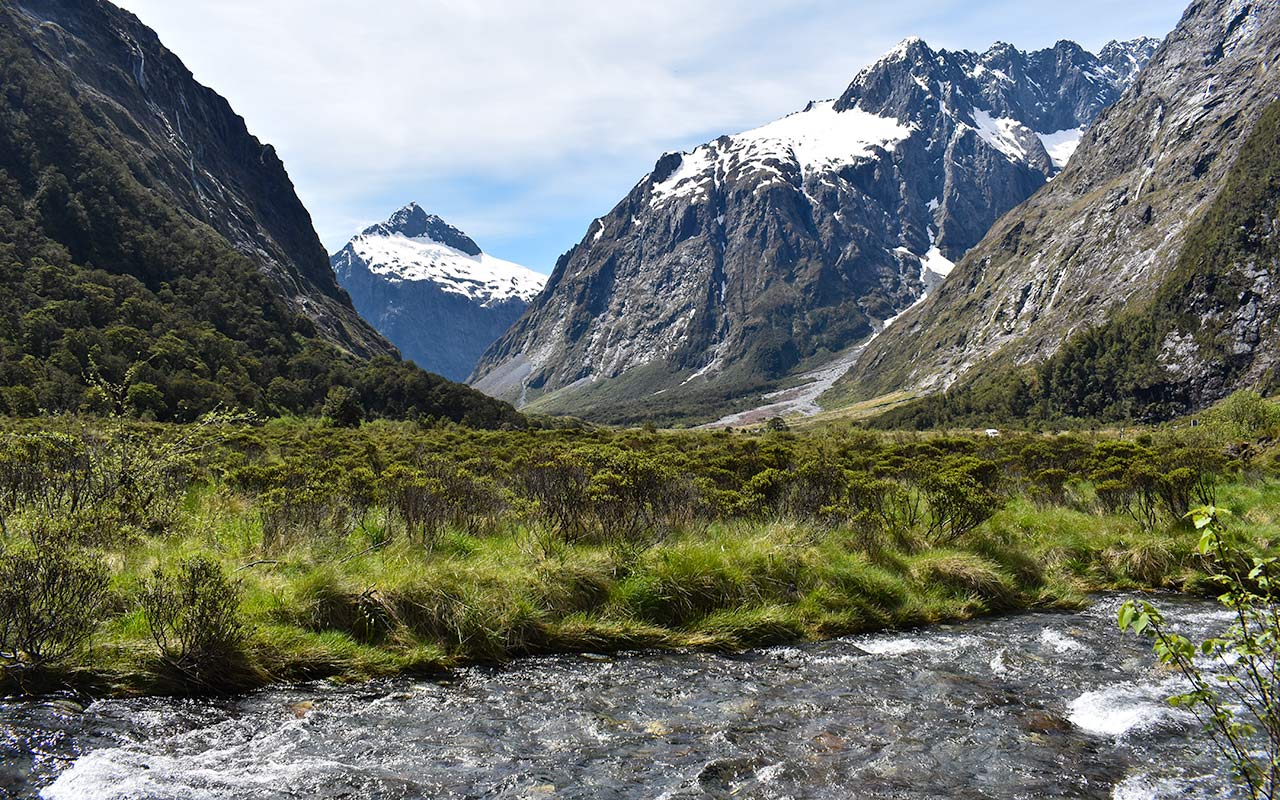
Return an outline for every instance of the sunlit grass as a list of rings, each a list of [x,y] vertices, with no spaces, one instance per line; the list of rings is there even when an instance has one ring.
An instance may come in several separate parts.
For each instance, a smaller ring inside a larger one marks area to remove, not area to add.
[[[729,650],[892,627],[921,625],[1023,607],[1078,607],[1087,592],[1111,589],[1194,588],[1202,574],[1194,553],[1195,533],[1185,524],[1147,533],[1132,519],[1017,500],[949,548],[901,548],[886,540],[869,552],[857,532],[786,521],[721,524],[675,533],[644,549],[626,550],[604,544],[563,544],[550,554],[540,550],[535,530],[514,524],[490,535],[451,530],[432,549],[393,534],[384,546],[371,547],[369,531],[353,531],[338,539],[304,538],[264,552],[260,524],[251,503],[217,490],[201,489],[183,509],[182,536],[142,538],[107,553],[115,594],[124,599],[153,568],[199,553],[216,558],[240,585],[242,610],[250,630],[248,683],[326,678],[350,681],[404,674],[428,674],[468,661],[497,662],[532,653],[686,647]],[[124,601],[103,624],[89,657],[98,683],[130,691],[155,690],[154,651],[145,619]],[[1236,526],[1265,546],[1280,534],[1280,484],[1257,482],[1220,487],[1220,501],[1235,512]]]

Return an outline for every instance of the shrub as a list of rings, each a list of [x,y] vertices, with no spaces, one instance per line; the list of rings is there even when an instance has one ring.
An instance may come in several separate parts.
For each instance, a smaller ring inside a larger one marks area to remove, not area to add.
[[[592,474],[585,490],[590,511],[601,537],[617,544],[632,546],[649,543],[662,527],[670,527],[689,498],[689,491],[681,486],[676,472],[651,456],[626,449],[600,447],[588,449],[578,455],[590,466]]]
[[[1154,531],[1159,520],[1161,477],[1158,471],[1156,453],[1148,447],[1132,441],[1105,441],[1098,444],[1090,461],[1090,480],[1094,481],[1096,496],[1104,511],[1111,514],[1127,513],[1147,531]]]
[[[313,540],[319,539],[326,532],[342,535],[349,533],[348,507],[341,503],[334,484],[313,480],[296,487],[270,489],[259,497],[258,504],[262,520],[263,546],[268,550],[285,545],[298,536]]]
[[[220,566],[204,556],[194,556],[171,568],[158,568],[144,581],[138,596],[138,601],[164,663],[195,684],[208,685],[217,683],[218,671],[232,664],[239,658],[246,635],[240,612],[240,586],[228,578]]]
[[[1254,391],[1242,390],[1229,396],[1205,414],[1206,421],[1224,437],[1238,441],[1252,440],[1273,433],[1275,428],[1280,427],[1280,405],[1266,400]]]
[[[1064,505],[1066,501],[1066,487],[1070,477],[1069,473],[1065,470],[1057,468],[1045,468],[1037,471],[1032,477],[1031,496],[1040,505]]]
[[[1160,663],[1177,671],[1185,680],[1189,690],[1168,699],[1172,705],[1189,710],[1199,718],[1239,782],[1242,796],[1273,799],[1280,791],[1280,676],[1277,672],[1276,649],[1280,633],[1280,617],[1275,613],[1280,596],[1275,557],[1255,557],[1231,540],[1221,520],[1229,513],[1216,507],[1200,507],[1189,513],[1201,535],[1198,549],[1220,590],[1218,601],[1229,613],[1230,624],[1217,635],[1196,643],[1170,629],[1161,613],[1148,602],[1127,601],[1118,612],[1119,629],[1150,637]]]
[[[329,391],[326,397],[321,410],[322,416],[329,419],[336,425],[342,427],[357,427],[365,416],[365,411],[355,390],[345,386],[333,386]]]
[[[418,538],[424,545],[433,546],[442,532],[449,513],[446,483],[438,478],[402,464],[396,464],[384,473],[382,483],[390,508],[403,524],[410,539]]]
[[[883,531],[899,532],[913,527],[919,519],[919,499],[906,488],[895,481],[874,477],[867,473],[852,473],[848,487],[848,502],[851,524],[861,529],[872,529]]]
[[[1001,497],[995,491],[999,476],[996,464],[967,456],[952,457],[921,481],[921,489],[927,499],[929,510],[929,537],[936,544],[952,543],[999,511]]]
[[[806,460],[791,471],[783,502],[784,510],[794,518],[819,521],[828,524],[837,524],[849,491],[849,476],[843,468],[829,459],[817,457]]]
[[[24,671],[58,663],[78,653],[88,642],[107,600],[108,574],[102,565],[66,550],[54,549],[41,552],[26,550],[7,553],[0,557],[0,666],[12,671]]]
[[[520,492],[535,504],[535,513],[558,534],[567,539],[575,539],[584,529],[588,488],[590,477],[587,466],[580,457],[570,453],[556,452],[544,452],[525,459],[516,469],[515,480]]]

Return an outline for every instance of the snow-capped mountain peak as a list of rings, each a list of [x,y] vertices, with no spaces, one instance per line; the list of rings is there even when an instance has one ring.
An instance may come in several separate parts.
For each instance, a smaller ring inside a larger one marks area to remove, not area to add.
[[[935,50],[917,37],[905,40],[858,74],[838,100],[810,102],[803,110],[752,130],[716,138],[686,152],[666,153],[611,211],[592,222],[581,242],[558,263],[556,281],[478,362],[472,383],[483,391],[522,403],[550,393],[551,406],[575,412],[579,388],[633,373],[635,382],[593,389],[593,402],[646,407],[670,402],[709,383],[743,392],[785,376],[806,359],[846,348],[880,328],[939,284],[954,262],[985,235],[994,221],[1060,174],[1083,130],[1125,90],[1124,71],[1068,41],[1037,52],[997,44],[985,52]],[[1121,66],[1142,49],[1117,44],[1112,59]],[[637,401],[635,386],[647,388],[651,400]]]
[[[463,296],[482,305],[489,305],[517,297],[527,302],[539,293],[546,281],[546,277],[523,266],[488,255],[468,236],[436,215],[430,215],[414,202],[398,211],[385,221],[369,227],[352,239],[336,258],[340,261],[346,256],[358,259],[369,272],[391,282],[431,282],[444,292]],[[334,265],[341,271],[342,263]]]
[[[366,228],[330,259],[337,279],[350,296],[356,309],[407,357],[428,370],[462,382],[467,378],[480,354],[514,322],[544,287],[546,277],[523,266],[485,254],[472,238],[438,216],[429,214],[415,203],[408,204],[382,222]]]

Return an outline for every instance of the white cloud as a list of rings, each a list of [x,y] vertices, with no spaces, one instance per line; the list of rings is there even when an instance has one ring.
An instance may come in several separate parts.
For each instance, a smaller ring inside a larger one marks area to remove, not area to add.
[[[803,106],[805,100],[838,95],[860,66],[910,32],[947,46],[975,46],[998,37],[1023,43],[999,21],[1031,5],[1053,8],[1061,4],[988,0],[999,13],[986,20],[963,0],[903,0],[894,4],[837,0],[651,0],[632,2],[581,0],[383,0],[370,4],[344,0],[116,0],[153,26],[201,80],[226,96],[261,138],[276,144],[328,244],[344,239],[357,219],[386,216],[389,198],[422,199],[421,187],[446,184],[465,194],[468,183],[525,183],[501,204],[532,221],[546,215],[546,208],[511,206],[523,197],[533,204],[561,193],[536,184],[601,186],[613,196],[587,194],[581,228],[618,198],[624,169],[636,180],[664,149],[692,146],[708,136],[749,128]],[[480,190],[457,204],[464,207],[495,199]]]

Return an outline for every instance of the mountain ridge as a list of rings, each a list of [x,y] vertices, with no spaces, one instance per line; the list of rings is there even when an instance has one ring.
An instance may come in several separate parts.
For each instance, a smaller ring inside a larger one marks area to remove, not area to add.
[[[1005,217],[960,265],[952,279],[885,336],[872,343],[827,403],[897,391],[933,394],[978,376],[978,365],[1028,366],[1046,361],[1064,345],[1127,308],[1148,308],[1180,261],[1192,232],[1222,194],[1238,154],[1269,104],[1280,97],[1280,84],[1273,69],[1280,54],[1280,8],[1248,0],[1204,0],[1194,3],[1124,98],[1098,120],[1066,172],[1015,212]],[[1163,371],[1194,372],[1197,328],[1185,322],[1161,332],[1160,356],[1145,363],[1147,392],[1169,382]],[[1139,399],[1131,387],[1129,400],[1159,416],[1186,411],[1214,396],[1176,400]],[[1213,296],[1212,287],[1199,287],[1199,296]],[[1201,264],[1202,277],[1216,273]]]
[[[109,3],[86,0],[18,0],[9,6],[31,33],[25,39],[49,64],[64,71],[80,96],[93,105],[103,124],[112,125],[132,149],[131,168],[148,188],[163,195],[166,201],[215,229],[240,252],[257,263],[295,309],[312,320],[322,337],[361,357],[393,354],[394,349],[351,310],[349,299],[334,279],[323,247],[275,149],[251,134],[243,118],[216,92],[201,83],[138,17]]]
[[[97,0],[21,0],[0,7],[0,276],[7,290],[0,298],[0,411],[14,415],[93,413],[124,414],[166,421],[189,421],[217,408],[244,409],[268,415],[322,413],[330,396],[342,402],[345,417],[436,417],[490,427],[524,424],[511,407],[400,361],[394,348],[357,315],[329,267],[310,221],[274,151],[248,134],[242,119],[212,90],[195,83],[188,70],[132,15]]]
[[[1029,54],[999,45],[984,53],[934,51],[918,39],[909,39],[858,74],[839,99],[811,103],[801,111],[746,133],[720,137],[687,153],[667,153],[612,211],[592,223],[582,241],[560,259],[545,289],[518,323],[486,352],[472,377],[472,385],[497,397],[547,410],[625,423],[725,401],[733,402],[847,349],[919,300],[996,219],[1058,174],[1047,145],[1062,148],[1065,142],[1040,138],[1080,128],[1119,94],[1121,74],[1072,43]],[[1111,46],[1110,58],[1144,60],[1153,48],[1151,39]],[[1039,88],[1019,87],[1004,70],[1033,77]],[[1039,133],[1009,115],[1015,114],[1042,128]]]

